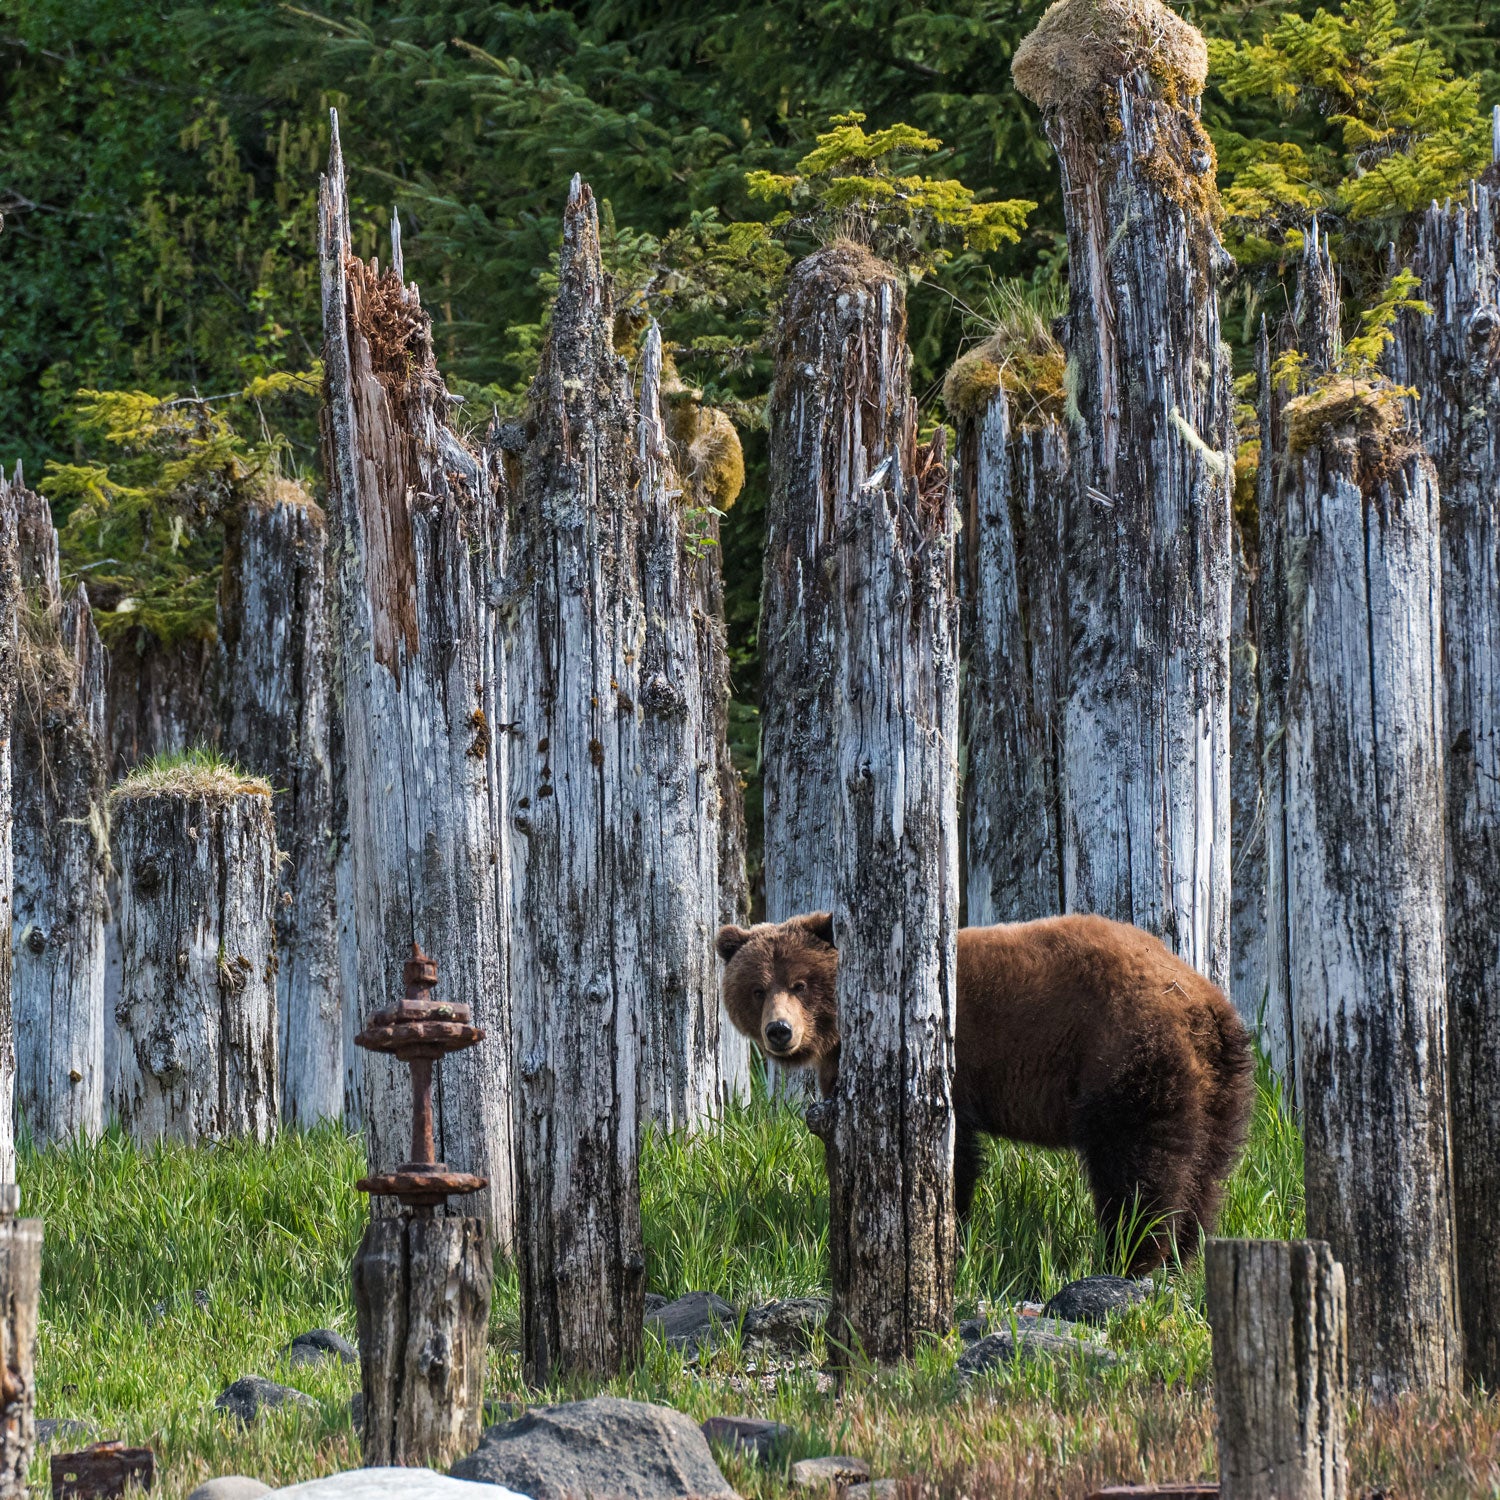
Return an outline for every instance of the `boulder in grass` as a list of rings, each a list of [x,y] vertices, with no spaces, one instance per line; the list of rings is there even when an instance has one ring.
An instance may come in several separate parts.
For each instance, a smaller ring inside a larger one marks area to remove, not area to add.
[[[801,1351],[810,1347],[815,1336],[825,1323],[830,1306],[829,1299],[820,1297],[803,1297],[777,1300],[746,1310],[742,1331],[746,1342],[771,1345],[789,1351]]]
[[[662,1332],[669,1347],[693,1355],[711,1348],[739,1322],[735,1307],[710,1292],[693,1291],[648,1314],[645,1320],[646,1327]]]
[[[294,1389],[257,1376],[247,1376],[235,1381],[216,1398],[213,1406],[248,1425],[256,1421],[263,1411],[289,1405],[308,1408],[314,1407],[315,1403],[305,1394]]]
[[[35,1425],[35,1439],[38,1446],[47,1446],[56,1443],[72,1443],[82,1446],[93,1442],[95,1438],[94,1431],[87,1423],[73,1419],[59,1419],[37,1418]]]
[[[839,1500],[896,1500],[899,1495],[899,1481],[888,1478],[879,1480],[851,1485],[842,1490]]]
[[[703,1432],[689,1417],[671,1408],[612,1397],[595,1397],[587,1400],[531,1409],[518,1420],[486,1430],[479,1448],[451,1468],[454,1477],[507,1486],[537,1500],[587,1500],[606,1495],[613,1500],[734,1500],[734,1493],[717,1467]]]
[[[1067,1284],[1047,1302],[1043,1310],[1048,1317],[1102,1326],[1110,1314],[1136,1305],[1149,1299],[1155,1287],[1150,1278],[1129,1278],[1107,1275],[1098,1275],[1079,1279]]]
[[[717,1416],[706,1419],[700,1427],[708,1441],[734,1450],[763,1465],[772,1463],[791,1441],[794,1432],[787,1424],[746,1416]]]
[[[214,1478],[197,1485],[188,1495],[187,1500],[257,1500],[261,1497],[272,1493],[270,1486],[256,1478],[240,1475],[228,1475]]]
[[[424,1468],[364,1468],[345,1472],[275,1490],[272,1494],[294,1500],[531,1500],[528,1496],[497,1486],[454,1479]]]
[[[295,1367],[320,1364],[335,1359],[347,1366],[357,1362],[358,1352],[342,1335],[331,1329],[316,1329],[296,1336],[283,1352],[289,1364]]]
[[[957,1361],[957,1374],[965,1382],[1023,1357],[1042,1357],[1060,1359],[1084,1359],[1100,1369],[1117,1363],[1116,1357],[1105,1347],[1094,1340],[1074,1333],[1053,1331],[1069,1327],[1054,1320],[1035,1319],[1017,1323],[1014,1328],[1003,1328],[986,1336],[966,1349]]]

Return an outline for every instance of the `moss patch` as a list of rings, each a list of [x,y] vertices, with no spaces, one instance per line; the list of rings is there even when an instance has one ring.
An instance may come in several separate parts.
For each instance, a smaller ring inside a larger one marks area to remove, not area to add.
[[[222,806],[244,794],[270,799],[273,791],[267,780],[249,775],[209,750],[198,749],[151,758],[116,784],[110,794],[111,803],[155,797],[171,797],[204,801],[211,806]]]
[[[1284,412],[1289,450],[1299,456],[1314,447],[1352,454],[1356,480],[1367,495],[1413,452],[1405,406],[1406,390],[1389,382],[1355,378],[1335,374],[1287,403]]]
[[[944,381],[943,400],[950,419],[957,423],[977,418],[1001,388],[1006,392],[1014,425],[1025,429],[1063,420],[1066,401],[1066,358],[1061,345],[1051,331],[1050,322],[1034,309],[1017,302],[1003,310],[994,332],[981,344],[955,362]]]
[[[696,433],[687,450],[688,470],[703,499],[717,510],[729,511],[742,490],[745,480],[745,467],[741,442],[733,422],[724,411],[713,408],[701,408]]]
[[[943,384],[942,397],[947,414],[955,422],[970,420],[981,414],[1002,386],[1002,372],[987,341],[984,345],[960,357],[949,370]]]
[[[1062,109],[1084,102],[1096,102],[1102,89],[1137,67],[1144,67],[1157,82],[1166,100],[1177,105],[1201,94],[1207,77],[1208,53],[1203,35],[1158,0],[1055,0],[1033,32],[1017,48],[1011,68],[1017,88],[1043,110]]]

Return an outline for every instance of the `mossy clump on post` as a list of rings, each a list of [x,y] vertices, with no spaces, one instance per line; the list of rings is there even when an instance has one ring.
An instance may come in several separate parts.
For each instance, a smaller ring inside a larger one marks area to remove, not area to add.
[[[209,749],[191,749],[152,757],[120,780],[110,792],[111,803],[163,796],[198,799],[211,806],[221,806],[242,795],[254,795],[270,800],[273,790],[267,780],[247,774]]]
[[[1208,70],[1208,48],[1200,32],[1158,0],[1055,0],[1033,32],[1016,48],[1011,71],[1017,88],[1042,110],[1064,110],[1097,103],[1103,90],[1136,68],[1145,68],[1169,103],[1180,105],[1202,93]]]
[[[1002,282],[994,302],[989,335],[976,347],[959,358],[949,370],[942,391],[944,406],[951,420],[958,423],[978,417],[1002,387],[1009,399],[1013,423],[1022,429],[1064,420],[1067,394],[1067,360],[1052,325],[1064,310],[1063,302],[1015,282]]]

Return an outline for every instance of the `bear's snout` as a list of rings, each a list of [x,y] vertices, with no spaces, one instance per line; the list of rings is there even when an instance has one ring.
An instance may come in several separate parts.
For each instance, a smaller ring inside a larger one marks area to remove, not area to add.
[[[787,1021],[777,1019],[767,1024],[764,1031],[765,1039],[768,1050],[778,1053],[790,1051],[793,1038],[793,1029]]]

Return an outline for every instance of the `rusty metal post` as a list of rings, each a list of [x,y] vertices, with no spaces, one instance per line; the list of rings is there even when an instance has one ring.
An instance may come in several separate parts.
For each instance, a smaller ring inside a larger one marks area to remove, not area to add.
[[[399,1214],[372,1218],[353,1264],[353,1282],[358,1321],[363,1399],[362,1453],[366,1466],[431,1466],[444,1469],[477,1446],[481,1428],[484,1366],[492,1285],[492,1251],[482,1218],[436,1212],[449,1196],[476,1192],[488,1185],[485,1177],[454,1171],[436,1159],[433,1100],[436,1064],[445,1056],[472,1046],[484,1039],[467,1006],[436,1001],[430,996],[438,981],[438,967],[416,944],[403,969],[405,993],[395,1006],[375,1014],[355,1040],[359,1046],[393,1055],[410,1068],[412,1093],[411,1159],[390,1170],[361,1179],[356,1186],[373,1197],[395,1197],[403,1207]]]

